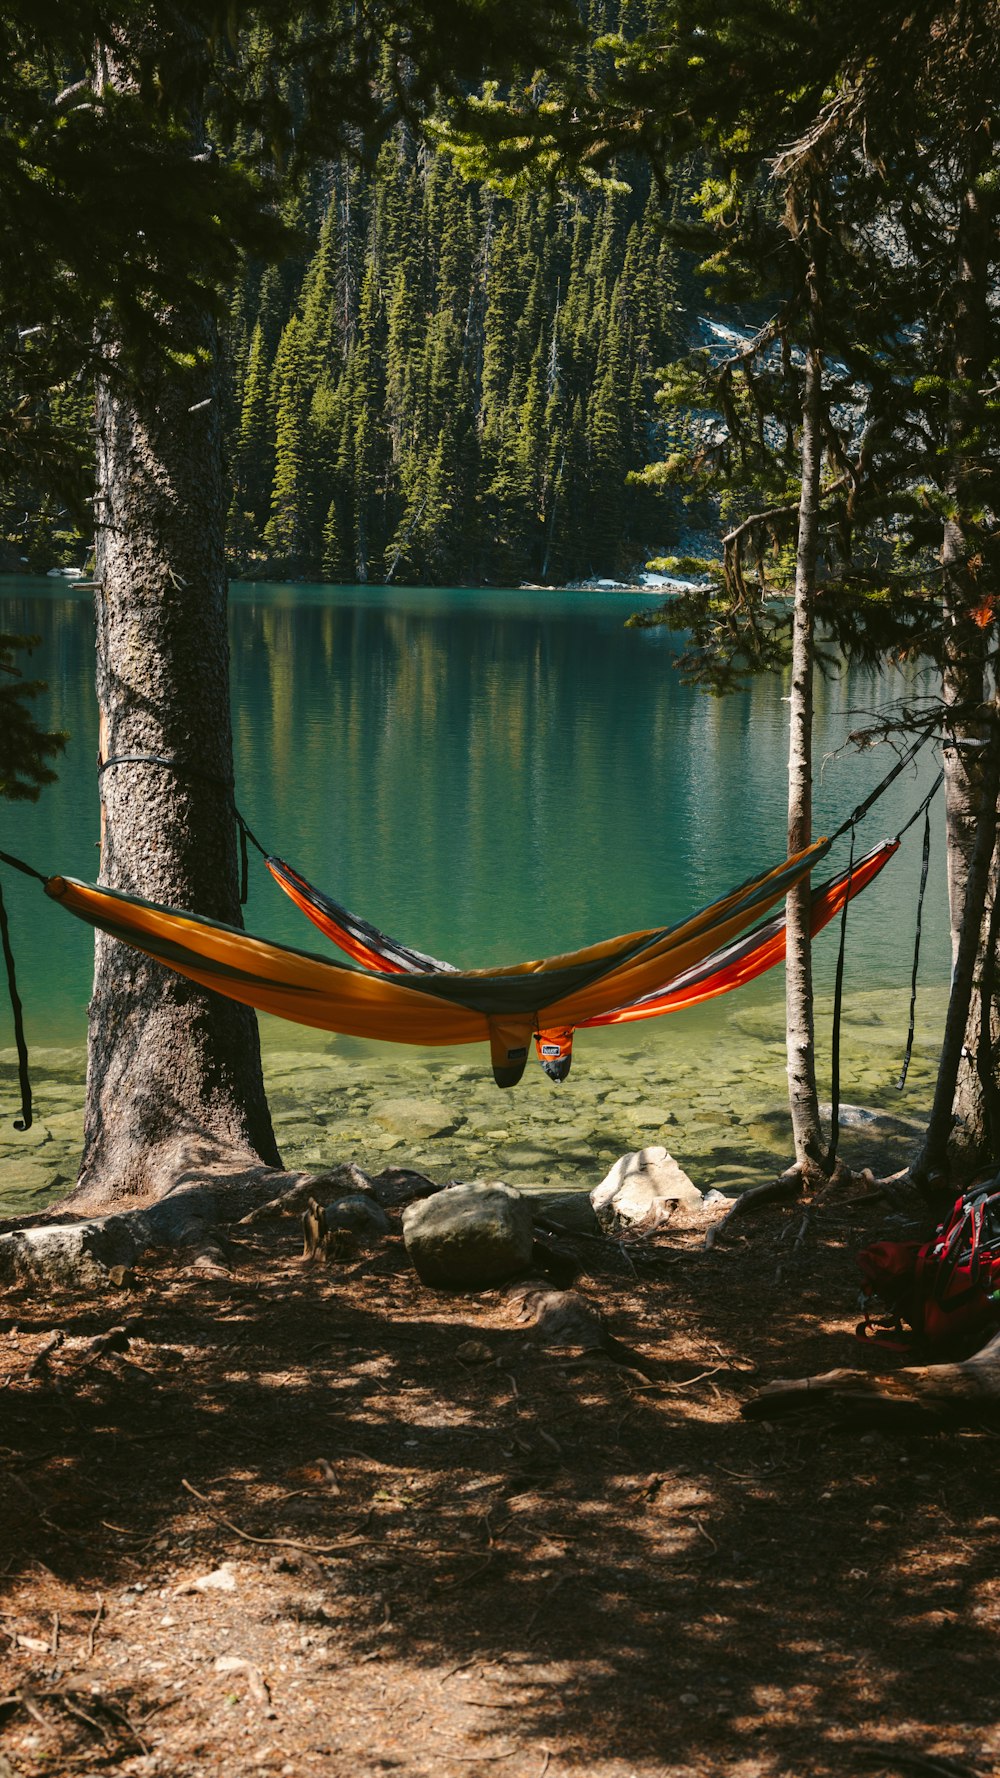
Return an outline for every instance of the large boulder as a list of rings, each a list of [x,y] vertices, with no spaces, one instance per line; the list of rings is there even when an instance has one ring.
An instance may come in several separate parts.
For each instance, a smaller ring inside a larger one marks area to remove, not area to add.
[[[406,1206],[402,1222],[406,1250],[423,1283],[464,1287],[489,1285],[523,1271],[531,1261],[533,1242],[533,1221],[530,1201],[506,1184],[476,1181],[457,1185]]]
[[[87,1286],[99,1289],[108,1283],[112,1267],[129,1267],[145,1245],[122,1216],[110,1216],[71,1224],[47,1224],[15,1230],[0,1236],[0,1282],[50,1288]]]
[[[590,1201],[602,1228],[608,1232],[645,1225],[653,1226],[672,1217],[679,1219],[702,1210],[703,1195],[663,1146],[651,1146],[622,1156],[603,1180],[590,1194]]]

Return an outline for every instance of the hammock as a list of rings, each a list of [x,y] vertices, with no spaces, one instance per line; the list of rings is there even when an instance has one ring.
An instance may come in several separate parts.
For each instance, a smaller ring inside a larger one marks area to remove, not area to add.
[[[303,1024],[355,1036],[424,1045],[447,1045],[488,1040],[496,1084],[511,1087],[521,1078],[534,1032],[566,1030],[634,1004],[697,966],[785,896],[830,849],[831,841],[822,839],[674,926],[625,934],[575,952],[507,967],[465,972],[442,968],[420,974],[418,987],[410,976],[351,966],[249,935],[240,929],[60,875],[43,879],[46,893],[73,914],[203,986],[260,1010]]]
[[[623,1023],[663,1015],[733,991],[785,960],[785,914],[778,914],[732,943],[715,948],[700,962],[678,974],[671,972],[661,985],[628,1004],[578,1020],[577,1025],[536,1030],[534,1036],[537,1055],[546,1073],[555,1081],[564,1081],[570,1072],[574,1029]],[[362,967],[389,975],[423,976],[430,973],[458,973],[455,965],[434,958],[382,933],[378,928],[333,900],[277,856],[268,855],[265,862],[273,878],[320,931]],[[899,839],[880,843],[854,865],[813,892],[811,930],[814,937],[877,876],[898,849]]]

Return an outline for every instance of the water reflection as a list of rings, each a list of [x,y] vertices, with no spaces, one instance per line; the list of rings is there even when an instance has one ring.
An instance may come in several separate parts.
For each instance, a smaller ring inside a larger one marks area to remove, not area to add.
[[[234,588],[232,618],[234,730],[239,801],[258,836],[339,897],[418,946],[466,965],[543,954],[636,926],[672,921],[784,852],[786,687],[774,676],[720,702],[684,688],[670,668],[678,644],[663,632],[625,631],[628,598],[588,594],[249,586]],[[45,870],[94,875],[98,826],[92,613],[89,598],[53,583],[11,579],[2,584],[3,627],[42,634],[31,669],[51,682],[43,720],[71,732],[59,780],[34,808],[3,808],[3,845]],[[81,1041],[90,981],[90,947],[84,930],[61,920],[34,886],[16,880],[8,896],[30,1033],[35,1041]],[[869,988],[906,982],[919,863],[919,835],[852,913],[850,979]],[[845,714],[915,691],[914,674],[893,671],[880,681],[857,672],[818,686],[817,752],[834,754],[858,719]],[[889,765],[883,752],[831,758],[817,789],[816,827],[835,826]],[[314,935],[260,871],[254,877],[247,924],[280,939],[312,945]],[[946,980],[947,944],[942,861],[937,843],[925,922],[926,980]],[[936,769],[930,756],[901,779],[866,825],[864,842],[896,829]],[[834,943],[819,953],[820,984],[829,980]]]

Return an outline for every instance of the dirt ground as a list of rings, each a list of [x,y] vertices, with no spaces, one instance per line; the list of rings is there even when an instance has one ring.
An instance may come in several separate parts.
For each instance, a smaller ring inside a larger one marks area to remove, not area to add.
[[[839,1198],[803,1225],[801,1207],[769,1208],[707,1254],[701,1233],[664,1230],[645,1250],[588,1249],[580,1287],[602,1305],[612,1331],[662,1369],[655,1382],[604,1358],[543,1351],[500,1290],[476,1296],[436,1294],[415,1281],[398,1235],[343,1265],[303,1267],[295,1220],[245,1231],[228,1276],[153,1255],[131,1283],[102,1297],[7,1295],[0,1306],[1,1778],[96,1772],[176,1778],[267,1773],[458,1778],[792,1778],[1000,1772],[1000,1531],[994,1430],[886,1435],[814,1420],[771,1424],[741,1420],[740,1405],[768,1378],[878,1361],[856,1343],[855,1248],[899,1226],[883,1202]],[[93,1343],[123,1325],[129,1342]]]

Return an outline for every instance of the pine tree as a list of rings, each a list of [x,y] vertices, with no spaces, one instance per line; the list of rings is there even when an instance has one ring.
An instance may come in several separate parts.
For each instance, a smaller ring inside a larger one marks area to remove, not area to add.
[[[296,574],[302,571],[306,557],[306,535],[304,521],[306,501],[307,405],[310,393],[305,376],[302,322],[294,314],[284,329],[278,349],[271,382],[271,399],[275,415],[275,454],[269,518],[264,533],[264,542],[285,573]]]
[[[229,518],[229,547],[239,560],[248,560],[259,543],[268,517],[274,472],[273,431],[271,423],[271,368],[267,361],[262,327],[259,322],[254,329],[247,363],[239,428],[231,466],[232,495]]]

